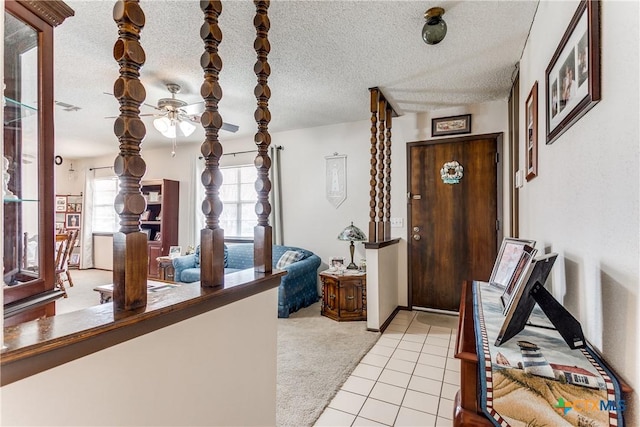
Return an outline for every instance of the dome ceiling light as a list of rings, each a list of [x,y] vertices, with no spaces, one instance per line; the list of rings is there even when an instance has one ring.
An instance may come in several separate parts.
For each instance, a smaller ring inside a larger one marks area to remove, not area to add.
[[[447,32],[447,26],[442,16],[446,11],[440,7],[434,7],[426,10],[424,17],[426,22],[425,23],[422,30],[422,37],[425,43],[430,45],[437,44],[443,40]]]

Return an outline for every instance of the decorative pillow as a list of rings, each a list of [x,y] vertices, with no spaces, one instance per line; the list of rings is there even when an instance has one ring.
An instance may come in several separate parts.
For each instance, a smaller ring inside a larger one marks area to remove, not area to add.
[[[197,245],[195,252],[195,267],[198,268],[200,267],[200,245]]]
[[[287,250],[289,251],[285,251],[278,261],[276,267],[277,269],[281,269],[302,259],[304,255],[300,252]]]

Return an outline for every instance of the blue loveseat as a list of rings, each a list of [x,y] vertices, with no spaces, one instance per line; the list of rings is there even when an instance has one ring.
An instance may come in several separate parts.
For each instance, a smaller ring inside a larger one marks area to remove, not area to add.
[[[312,252],[298,247],[274,245],[272,252],[272,262],[275,269],[278,261],[286,251],[295,251],[300,253],[301,259],[282,268],[287,274],[282,277],[278,292],[278,318],[288,318],[289,314],[314,303],[318,300],[317,279],[317,270],[321,262],[320,258]],[[245,269],[253,268],[253,243],[248,243],[225,245],[225,274]],[[175,271],[175,281],[180,282],[195,282],[200,280],[199,251],[199,246],[196,253],[176,258],[172,261]]]

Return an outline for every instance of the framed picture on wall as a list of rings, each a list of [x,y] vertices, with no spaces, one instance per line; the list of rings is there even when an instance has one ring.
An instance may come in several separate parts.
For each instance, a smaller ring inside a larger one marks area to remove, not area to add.
[[[75,213],[69,213],[67,214],[66,215],[66,219],[65,224],[67,229],[79,229],[80,227],[80,215]]]
[[[67,197],[65,196],[56,196],[55,199],[55,211],[58,212],[66,212],[67,208]]]
[[[546,143],[551,144],[563,133],[575,123],[601,99],[600,76],[600,1],[583,1],[579,5],[546,70],[546,120],[547,128]]]
[[[462,134],[471,133],[471,113],[466,115],[463,115],[447,117],[437,118],[432,119],[432,136],[440,136]]]
[[[537,100],[538,82],[536,81],[530,92],[525,105],[525,127],[526,131],[525,150],[525,158],[527,171],[526,176],[527,181],[529,181],[537,176],[538,162],[538,104]]]

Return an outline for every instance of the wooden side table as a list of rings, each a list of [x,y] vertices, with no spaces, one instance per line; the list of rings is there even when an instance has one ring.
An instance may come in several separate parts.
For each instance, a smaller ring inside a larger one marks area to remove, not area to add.
[[[175,276],[175,272],[171,258],[167,256],[156,257],[158,267],[159,279],[165,281],[170,282],[174,282]]]
[[[366,273],[349,274],[351,273],[340,275],[325,271],[320,273],[320,278],[323,284],[322,297],[321,314],[334,320],[341,321],[367,320],[366,303]]]

